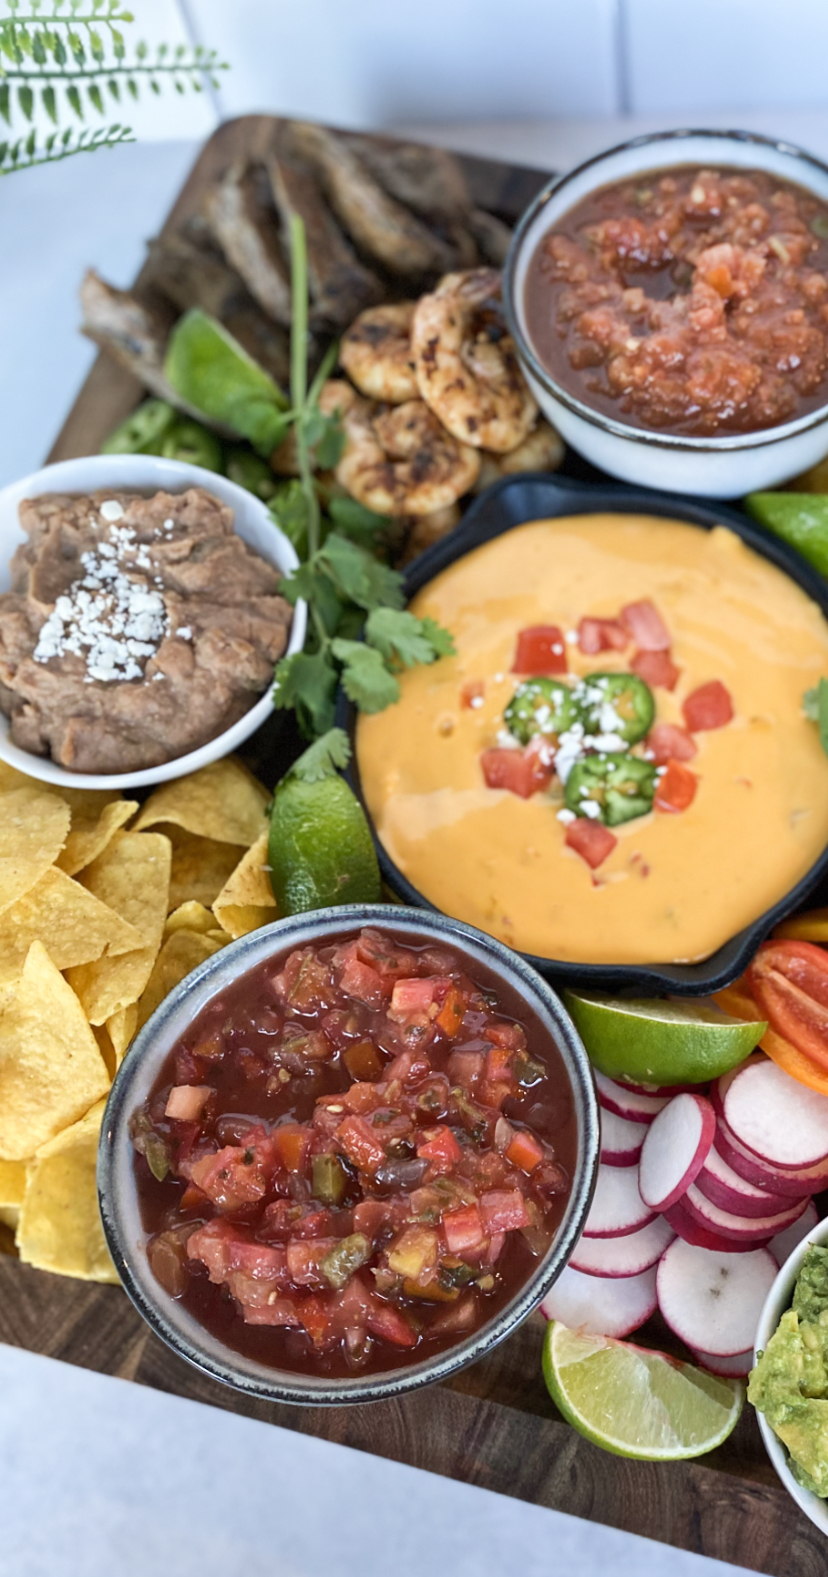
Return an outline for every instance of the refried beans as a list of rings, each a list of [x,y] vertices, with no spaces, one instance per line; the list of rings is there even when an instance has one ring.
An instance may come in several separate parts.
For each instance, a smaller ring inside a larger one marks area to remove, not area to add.
[[[804,189],[762,171],[679,167],[604,186],[571,208],[540,241],[530,262],[525,289],[526,330],[540,360],[563,387],[597,410],[635,426],[691,436],[746,433],[789,422],[828,402],[828,206]]]
[[[19,518],[28,538],[11,559],[11,591],[0,595],[0,708],[9,717],[12,741],[25,750],[83,774],[138,771],[172,760],[209,742],[244,715],[272,682],[273,666],[286,648],[293,609],[279,593],[280,572],[236,535],[232,510],[208,491],[195,486],[180,494],[158,493],[151,497],[109,489],[86,496],[50,494],[22,502]]]

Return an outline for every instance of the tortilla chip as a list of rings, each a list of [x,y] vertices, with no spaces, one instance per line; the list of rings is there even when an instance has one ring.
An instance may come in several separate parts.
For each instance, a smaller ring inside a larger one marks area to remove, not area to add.
[[[38,787],[24,787],[0,794],[0,912],[7,909],[34,886],[56,860],[66,842],[70,821],[70,807],[59,797]]]
[[[27,1159],[42,1145],[79,1118],[107,1091],[110,1081],[100,1050],[75,993],[54,965],[42,943],[36,941],[30,946],[17,989],[0,1017],[0,1157],[9,1160]]]
[[[62,871],[71,876],[87,867],[106,847],[116,831],[126,823],[139,808],[138,801],[125,800],[119,795],[110,795],[105,791],[86,791],[69,789],[62,794],[69,804],[71,812],[71,824],[66,844],[56,863]]]
[[[137,929],[143,939],[142,947],[112,958],[107,957],[69,969],[67,979],[79,997],[90,1024],[101,1025],[120,1010],[136,1002],[145,988],[160,947],[168,906],[171,853],[170,841],[159,833],[119,832],[104,851],[82,874],[83,886]]]
[[[14,1206],[0,1206],[0,1226],[6,1226],[12,1233],[16,1232],[19,1220],[20,1212],[20,1207]]]
[[[114,1079],[120,1059],[116,1055],[110,1034],[106,1026],[94,1027],[93,1031],[106,1067],[110,1080]]]
[[[170,913],[165,924],[165,937],[183,929],[207,935],[215,925],[215,918],[209,909],[195,899],[183,903]]]
[[[21,1261],[47,1271],[90,1281],[117,1283],[119,1279],[105,1242],[99,1211],[96,1183],[96,1167],[99,1133],[105,1103],[102,1099],[79,1121],[42,1146],[27,1169],[26,1188],[15,1238]]]
[[[151,977],[138,1005],[138,1029],[143,1026],[166,997],[189,973],[226,943],[220,944],[201,934],[179,929],[166,940],[158,956]]]
[[[143,945],[141,934],[85,888],[58,869],[51,867],[30,890],[0,915],[0,983],[19,977],[31,943],[35,940],[43,941],[55,966],[62,970],[106,956],[120,955]]]
[[[264,816],[270,797],[266,790],[237,759],[230,757],[214,763],[189,776],[164,784],[149,797],[136,823],[136,831],[161,823],[174,824],[186,831],[220,843],[250,846],[260,834]]]
[[[187,901],[195,901],[207,907],[211,906],[244,853],[246,847],[218,842],[197,836],[170,825],[167,830],[172,847],[172,862],[169,905],[173,911]]]
[[[107,1020],[106,1029],[112,1044],[115,1057],[116,1067],[119,1066],[137,1030],[138,1020],[138,1003],[133,1003],[128,1006],[119,1010]]]
[[[45,784],[25,774],[5,761],[0,761],[0,795],[19,788],[44,788]],[[53,790],[59,797],[63,797],[57,789]]]
[[[266,830],[246,853],[213,904],[214,913],[223,929],[233,938],[237,938],[278,918],[278,910],[269,877],[268,854],[268,834]]]
[[[19,1207],[22,1203],[25,1188],[26,1176],[26,1162],[0,1160],[0,1207],[7,1208]]]

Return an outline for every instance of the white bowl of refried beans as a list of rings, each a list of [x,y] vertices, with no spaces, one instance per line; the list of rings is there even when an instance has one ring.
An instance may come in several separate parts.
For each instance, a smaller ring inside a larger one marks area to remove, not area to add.
[[[0,491],[0,759],[28,775],[61,786],[135,789],[188,774],[232,752],[271,716],[274,662],[303,648],[306,619],[304,603],[292,608],[281,593],[281,582],[299,563],[292,545],[257,497],[221,476],[197,467],[150,456],[118,455],[81,458],[51,465]]]
[[[638,138],[591,160],[549,184],[533,202],[515,233],[505,274],[504,299],[525,375],[545,413],[571,445],[601,470],[630,482],[682,493],[727,498],[776,485],[809,468],[828,452],[828,166],[790,145],[742,132],[684,131]]]

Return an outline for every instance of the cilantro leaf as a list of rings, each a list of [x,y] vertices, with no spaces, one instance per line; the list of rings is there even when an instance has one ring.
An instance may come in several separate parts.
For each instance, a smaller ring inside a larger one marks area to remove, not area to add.
[[[392,608],[402,608],[404,600],[401,575],[378,561],[363,548],[337,532],[331,532],[316,557],[328,569],[343,600],[350,600],[369,611],[384,604]]]
[[[425,628],[425,623],[412,614],[386,607],[381,607],[370,611],[366,624],[365,635],[370,645],[377,648],[387,663],[409,667],[434,662],[438,655],[430,631]],[[441,628],[432,621],[427,622],[439,632]],[[449,632],[441,631],[444,636]]]
[[[309,783],[315,783],[336,775],[337,769],[344,769],[351,757],[351,747],[346,733],[341,728],[332,728],[311,744],[290,769],[290,775]]]
[[[318,612],[327,634],[333,634],[338,628],[343,610],[333,582],[325,572],[317,567],[318,559],[304,562],[281,583],[280,591],[293,606],[301,597]]]
[[[450,656],[456,654],[456,647],[452,633],[431,618],[426,617],[421,622],[422,632],[428,639],[433,647],[437,657]]]
[[[342,684],[346,694],[365,713],[376,713],[399,699],[400,689],[398,681],[388,669],[379,651],[364,643],[339,638],[332,641],[331,646],[334,657],[343,665]]]
[[[370,510],[349,496],[335,496],[330,499],[327,512],[337,528],[343,534],[363,543],[370,542],[377,533],[391,524],[390,518]]]
[[[818,724],[820,740],[824,752],[828,755],[828,679],[822,677],[816,686],[804,693],[803,700],[803,707],[806,717]]]
[[[269,511],[276,525],[285,533],[300,557],[304,556],[307,551],[307,530],[309,514],[308,504],[302,484],[298,479],[292,479],[280,485],[269,505]]]
[[[279,709],[294,708],[300,728],[305,735],[311,737],[327,732],[333,725],[337,679],[336,671],[325,650],[312,654],[300,652],[281,660],[276,667],[273,695],[274,706]]]

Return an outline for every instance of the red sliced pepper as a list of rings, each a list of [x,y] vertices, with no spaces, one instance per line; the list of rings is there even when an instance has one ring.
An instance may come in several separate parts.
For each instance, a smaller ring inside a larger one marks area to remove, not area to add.
[[[524,628],[518,635],[516,652],[512,672],[535,675],[546,675],[564,673],[568,670],[564,637],[560,628],[551,624]]]
[[[828,1068],[828,953],[816,944],[788,939],[767,942],[760,948],[748,972],[748,980],[755,999],[773,1031],[823,1068]]]

